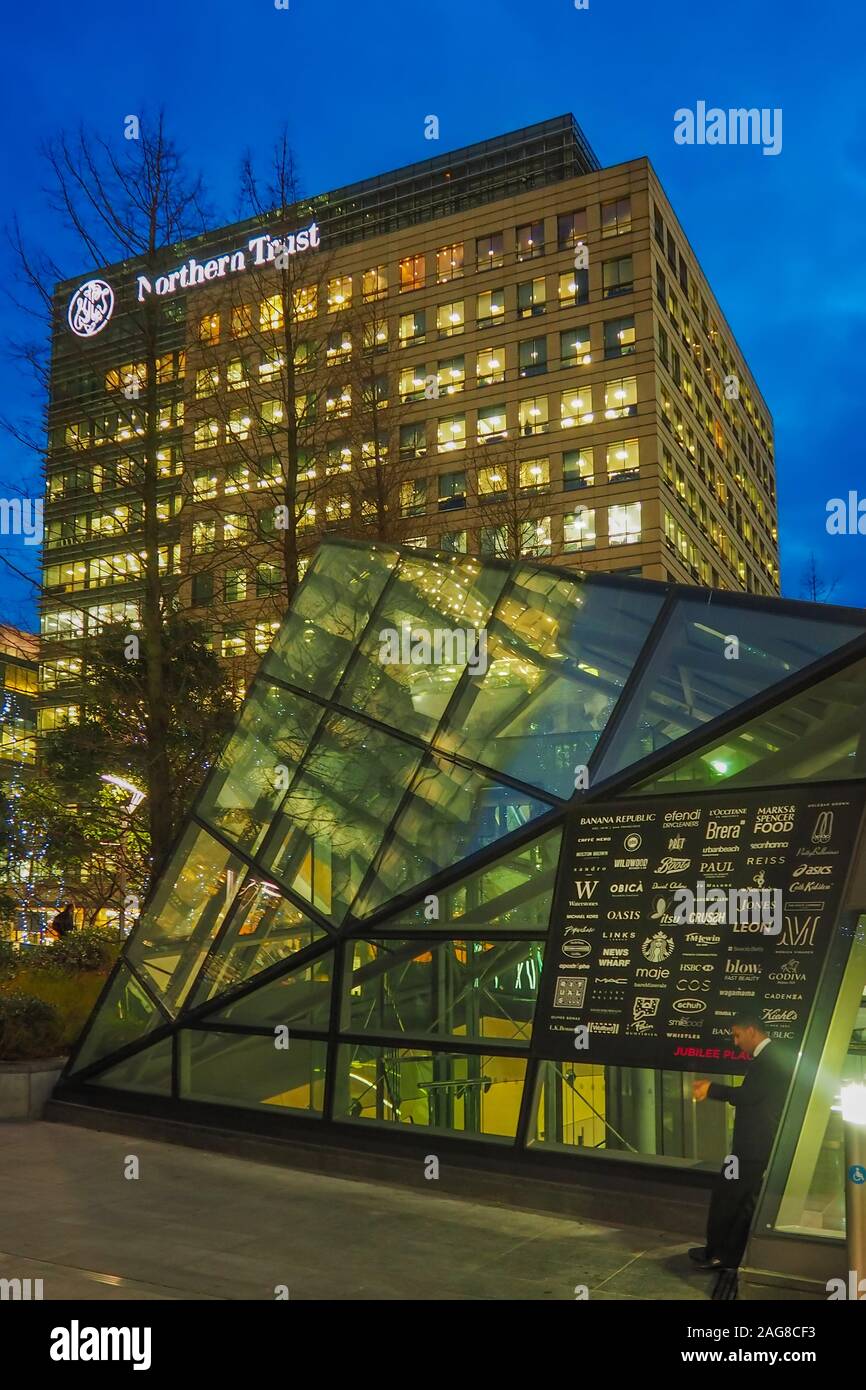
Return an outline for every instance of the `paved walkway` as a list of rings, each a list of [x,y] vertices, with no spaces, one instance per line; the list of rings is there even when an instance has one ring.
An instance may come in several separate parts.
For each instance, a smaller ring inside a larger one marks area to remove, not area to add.
[[[362,1299],[573,1300],[575,1285],[587,1285],[592,1299],[682,1300],[709,1297],[714,1277],[690,1272],[685,1250],[691,1239],[632,1227],[616,1227],[438,1197],[434,1181],[417,1192],[284,1169],[165,1144],[47,1123],[0,1123],[0,1278],[42,1278],[45,1299],[272,1299],[276,1285],[287,1285],[291,1299]],[[140,1175],[135,1181],[123,1177],[129,1155],[138,1158]]]

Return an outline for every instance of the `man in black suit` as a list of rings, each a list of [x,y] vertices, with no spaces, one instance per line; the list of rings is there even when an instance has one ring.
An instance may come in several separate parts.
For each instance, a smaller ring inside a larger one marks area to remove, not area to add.
[[[737,1269],[742,1260],[757,1199],[787,1095],[793,1061],[778,1041],[772,1041],[764,1031],[759,1016],[745,1012],[736,1015],[731,1028],[734,1045],[753,1059],[741,1085],[733,1086],[701,1080],[693,1082],[693,1098],[699,1102],[707,1098],[725,1101],[736,1107],[732,1153],[724,1162],[713,1192],[708,1219],[706,1245],[689,1249],[689,1256],[700,1269]],[[734,1166],[737,1176],[727,1176]],[[736,1157],[737,1165],[731,1165],[731,1157]]]

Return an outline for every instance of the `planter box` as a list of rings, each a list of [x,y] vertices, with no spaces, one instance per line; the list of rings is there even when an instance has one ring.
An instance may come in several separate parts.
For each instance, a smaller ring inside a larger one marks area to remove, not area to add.
[[[41,1117],[43,1109],[66,1062],[65,1056],[45,1059],[0,1062],[0,1120],[14,1120],[37,1119]]]

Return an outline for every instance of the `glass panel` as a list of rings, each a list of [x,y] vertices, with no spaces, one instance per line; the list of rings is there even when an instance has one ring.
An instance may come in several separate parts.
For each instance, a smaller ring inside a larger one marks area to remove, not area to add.
[[[599,766],[593,769],[594,780],[611,775],[734,708],[860,634],[853,626],[789,615],[774,609],[754,609],[724,604],[711,594],[704,598],[679,599],[656,646],[649,665]]]
[[[324,955],[262,986],[212,1015],[208,1015],[208,1024],[220,1020],[246,1026],[285,1025],[290,1031],[292,1027],[327,1031],[330,1024],[331,990],[334,956],[331,950]]]
[[[396,552],[377,546],[358,548],[346,545],[325,545],[319,551],[313,566],[295,597],[290,610],[263,664],[264,671],[325,697],[331,696],[398,558]]]
[[[507,576],[504,570],[482,567],[476,559],[456,554],[451,559],[405,558],[385,599],[340,692],[340,703],[362,710],[388,724],[425,738],[431,737],[462,672],[479,650],[479,638]]]
[[[529,1044],[544,947],[538,942],[444,940],[440,938],[423,941],[355,941],[351,970],[346,973],[342,1025],[343,1031],[402,1034],[412,1037],[438,1035],[482,1040],[501,1039]]]
[[[241,1037],[211,1032],[190,1032],[180,1034],[180,1096],[185,1099],[252,1108],[265,1107],[321,1115],[323,1099],[328,1044],[322,1041],[291,1037],[288,1048],[276,1047],[274,1038],[266,1036]]]
[[[383,927],[450,931],[505,929],[545,933],[549,924],[562,832],[559,827],[544,836],[479,870],[447,888],[441,889],[432,902],[426,897],[387,920]]]
[[[424,761],[375,868],[375,872],[355,908],[356,915],[368,914],[397,894],[406,892],[447,867],[456,864],[481,848],[516,830],[551,808],[527,794],[498,784],[479,773],[449,763],[431,754]]]
[[[440,746],[565,798],[575,791],[575,768],[586,764],[662,604],[661,594],[565,579],[525,567],[517,572],[514,585],[500,601],[488,632],[485,671],[469,677],[448,714],[447,725],[436,740]]]
[[[325,930],[313,922],[296,906],[284,898],[275,886],[250,875],[236,898],[235,909],[225,935],[205,965],[190,1001],[191,1007],[204,1002],[282,961],[326,935]]]
[[[586,1063],[545,1061],[541,1066],[532,1142],[563,1152],[594,1149],[718,1164],[731,1147],[733,1128],[733,1107],[721,1105],[694,1105],[691,1084],[701,1073],[656,1071],[644,1068],[607,1067]],[[712,1079],[732,1084],[736,1078],[725,1076]]]
[[[107,995],[98,1006],[96,1017],[72,1069],[76,1072],[140,1039],[168,1021],[121,961]]]
[[[90,1084],[128,1091],[170,1096],[172,1087],[172,1039],[169,1037],[117,1064],[92,1079]]]
[[[793,1155],[785,1154],[781,1143],[773,1156],[764,1199],[765,1209],[770,1205],[773,1192],[783,1188],[777,1212],[759,1211],[760,1229],[768,1229],[772,1217],[774,1230],[843,1240],[846,1233],[846,1201],[847,1167],[852,1155],[846,1156],[845,1124],[842,1117],[841,1090],[849,1084],[866,1085],[866,917],[860,916],[853,925],[853,938],[847,966],[835,1000],[829,1027],[816,1031],[814,1047],[822,1050],[802,1125],[797,1132]],[[807,1058],[813,1050],[807,1037]],[[798,1077],[793,1085],[795,1093],[802,1077]],[[854,1125],[854,1131],[862,1135],[862,1127]]]
[[[736,728],[725,737],[692,754],[627,793],[709,788],[720,783],[741,788],[827,780],[837,781],[866,776],[866,661],[860,661]]]
[[[239,888],[246,870],[243,863],[197,825],[187,828],[165,872],[160,879],[152,901],[141,917],[127,948],[129,959],[161,996],[166,1007],[174,1013],[180,1008]]]
[[[347,717],[334,715],[324,720],[321,736],[308,755],[277,816],[274,836],[260,858],[267,871],[338,924],[342,921],[419,761],[418,749]]]
[[[433,1052],[427,1049],[387,1049],[349,1044],[339,1048],[338,1109],[339,1117],[376,1124],[401,1123],[476,1138],[515,1137],[526,1068],[526,1058]]]
[[[240,720],[204,793],[199,814],[247,853],[255,854],[317,727],[321,712],[317,706],[277,687],[258,684],[244,705]]]

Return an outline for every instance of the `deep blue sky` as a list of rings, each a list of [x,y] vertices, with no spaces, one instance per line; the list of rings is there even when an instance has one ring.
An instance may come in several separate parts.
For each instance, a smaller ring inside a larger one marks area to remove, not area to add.
[[[784,593],[800,596],[804,566],[812,550],[837,602],[866,603],[863,538],[826,535],[826,499],[866,485],[862,440],[866,198],[866,23],[861,0],[729,0],[709,6],[686,0],[590,0],[589,10],[575,11],[573,0],[470,0],[453,7],[391,0],[290,0],[289,11],[276,10],[271,0],[150,0],[143,6],[113,0],[46,5],[12,5],[4,12],[4,79],[0,92],[2,221],[16,210],[33,237],[55,242],[60,232],[43,210],[38,152],[42,140],[82,121],[120,142],[124,115],[164,107],[180,144],[203,171],[221,222],[234,216],[239,158],[247,146],[266,154],[274,131],[287,122],[306,193],[324,190],[571,110],[604,164],[650,156],[775,418]],[[768,158],[757,148],[675,146],[673,112],[700,101],[723,107],[782,108],[783,152]],[[0,566],[0,620],[31,624],[36,612],[28,587]],[[18,418],[29,408],[26,385],[14,365],[0,358],[0,413]],[[22,452],[0,436],[0,497],[32,466]],[[0,549],[17,565],[35,573],[38,551],[0,536]],[[7,303],[0,302],[0,341],[27,335],[27,326]],[[423,139],[423,118],[434,112],[440,119],[440,142]],[[69,276],[88,268],[64,257],[59,255]],[[8,284],[9,258],[0,250],[3,282]]]

